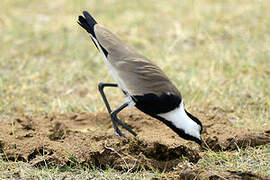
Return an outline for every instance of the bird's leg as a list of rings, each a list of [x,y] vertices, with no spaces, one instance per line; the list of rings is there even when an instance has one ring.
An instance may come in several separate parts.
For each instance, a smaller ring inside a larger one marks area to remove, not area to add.
[[[135,136],[137,135],[129,126],[120,120],[117,116],[118,113],[129,105],[129,102],[127,102],[125,103],[118,108],[114,111],[111,113],[111,115],[112,119],[113,119],[124,128],[128,131]]]
[[[102,82],[98,84],[98,88],[105,104],[107,109],[110,115],[112,111],[109,104],[107,99],[103,90],[105,86],[106,87],[117,87],[119,86],[115,83],[102,83]]]
[[[99,83],[98,88],[105,104],[108,111],[112,119],[114,129],[116,133],[120,136],[125,136],[120,130],[117,125],[116,121],[112,118],[111,113],[112,111],[107,99],[104,92],[104,87],[115,87],[119,86],[115,83]]]
[[[111,116],[113,124],[114,129],[116,133],[120,136],[125,136],[125,134],[121,132],[122,131],[118,128],[117,124],[119,124],[124,128],[134,135],[135,136],[137,135],[130,127],[118,119],[117,114],[118,113],[123,109],[128,106],[128,103],[123,104],[123,105],[118,108],[113,112],[112,111],[107,99],[104,92],[104,87],[115,87],[119,86],[115,83],[99,83],[98,88],[105,104],[108,111]]]

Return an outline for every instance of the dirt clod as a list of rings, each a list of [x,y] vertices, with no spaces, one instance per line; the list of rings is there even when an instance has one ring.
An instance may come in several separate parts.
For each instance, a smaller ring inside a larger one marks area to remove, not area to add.
[[[50,140],[54,141],[64,139],[68,132],[68,130],[65,125],[59,122],[56,122],[53,126],[49,131],[51,132],[48,137],[49,137]]]
[[[185,161],[195,164],[199,161],[200,157],[199,153],[207,148],[213,151],[218,151],[223,150],[228,151],[270,143],[270,134],[268,131],[262,132],[255,132],[245,129],[234,128],[232,124],[226,117],[226,112],[216,108],[206,113],[198,114],[198,117],[203,120],[204,128],[202,136],[205,142],[204,146],[200,147],[195,143],[186,141],[180,138],[166,126],[159,121],[134,110],[120,113],[119,118],[131,126],[138,135],[136,138],[125,132],[130,137],[124,138],[115,136],[110,117],[105,112],[95,113],[79,113],[57,114],[47,115],[43,117],[36,118],[25,116],[19,117],[12,121],[0,121],[0,152],[2,151],[5,159],[28,162],[34,166],[51,165],[71,165],[75,163],[94,165],[101,168],[105,168],[109,166],[116,169],[132,171],[140,167],[147,169],[157,169],[164,172],[170,172],[172,176],[178,176],[182,178],[187,178],[208,177],[212,179],[218,179],[222,177],[250,178],[254,175],[242,172],[223,172],[219,174],[208,173],[204,170],[182,169],[181,172],[175,172],[175,168]]]

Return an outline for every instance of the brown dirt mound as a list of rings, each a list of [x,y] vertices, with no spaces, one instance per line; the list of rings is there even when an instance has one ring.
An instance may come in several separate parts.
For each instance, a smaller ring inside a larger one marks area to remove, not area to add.
[[[31,163],[33,165],[54,164],[65,165],[74,163],[89,164],[104,168],[108,166],[118,169],[127,169],[131,170],[140,167],[147,169],[158,169],[162,171],[172,171],[176,165],[186,160],[195,163],[200,159],[199,152],[203,151],[206,147],[214,151],[225,150],[234,150],[238,148],[244,148],[248,146],[255,146],[265,144],[270,142],[270,135],[269,131],[261,133],[253,132],[247,129],[233,128],[232,124],[228,119],[225,111],[219,108],[215,108],[207,113],[203,112],[197,115],[203,122],[205,128],[202,136],[206,144],[202,148],[192,142],[188,142],[180,138],[161,122],[134,110],[121,113],[119,117],[133,128],[134,131],[138,133],[138,137],[134,138],[126,132],[129,138],[123,138],[115,136],[110,118],[107,113],[74,113],[49,115],[39,118],[34,118],[26,116],[19,117],[12,121],[0,121],[0,152],[4,153],[4,158],[8,160],[18,160]],[[197,174],[193,170],[190,174]]]
[[[235,150],[240,148],[253,147],[257,146],[270,143],[270,131],[260,132],[255,132],[247,128],[238,128],[234,127],[232,122],[229,119],[227,113],[231,113],[220,108],[213,108],[208,112],[198,116],[203,120],[204,129],[202,136],[205,142],[204,147],[209,148],[213,151],[217,151],[224,150],[222,151]]]

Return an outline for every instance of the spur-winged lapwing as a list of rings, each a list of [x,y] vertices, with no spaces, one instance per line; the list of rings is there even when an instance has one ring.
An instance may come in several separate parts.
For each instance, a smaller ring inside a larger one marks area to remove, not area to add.
[[[128,106],[134,106],[143,112],[161,121],[167,125],[181,137],[187,140],[191,140],[201,144],[202,140],[200,135],[202,131],[202,123],[195,117],[185,110],[183,100],[180,93],[173,83],[168,78],[162,70],[145,57],[136,52],[125,44],[121,39],[98,23],[95,20],[88,12],[84,11],[83,16],[79,16],[78,20],[78,24],[88,32],[93,42],[101,54],[105,63],[108,67],[113,77],[117,83],[99,83],[98,87],[104,102],[112,120],[114,129],[117,134],[121,136],[125,136],[117,126],[120,125],[136,137],[136,133],[131,128],[116,117],[119,112]],[[126,97],[125,103],[115,110],[113,112],[103,91],[104,87],[118,87],[122,90]]]

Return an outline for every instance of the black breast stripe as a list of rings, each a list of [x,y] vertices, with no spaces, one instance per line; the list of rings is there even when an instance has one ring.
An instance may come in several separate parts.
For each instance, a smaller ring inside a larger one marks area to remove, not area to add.
[[[182,97],[171,94],[167,94],[165,93],[160,96],[155,95],[157,94],[149,93],[151,94],[147,94],[139,96],[138,95],[132,96],[133,99],[136,104],[135,105],[138,109],[151,116],[153,116],[162,113],[166,113],[172,110],[173,110],[179,106],[181,102],[181,98]]]

